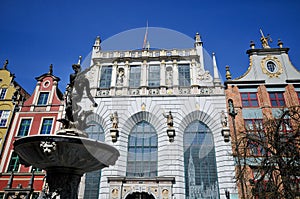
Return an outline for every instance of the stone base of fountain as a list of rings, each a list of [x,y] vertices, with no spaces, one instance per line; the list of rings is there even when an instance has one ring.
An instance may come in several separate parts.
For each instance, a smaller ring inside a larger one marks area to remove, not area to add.
[[[67,199],[77,199],[77,195],[80,178],[84,173],[101,169],[110,165],[114,165],[120,154],[114,147],[102,142],[83,137],[76,136],[56,135],[37,135],[33,136],[28,136],[17,139],[14,143],[14,150],[19,155],[21,163],[27,166],[34,166],[34,167],[46,170],[47,174],[46,181],[48,184],[50,194],[55,192],[59,194],[60,198]]]

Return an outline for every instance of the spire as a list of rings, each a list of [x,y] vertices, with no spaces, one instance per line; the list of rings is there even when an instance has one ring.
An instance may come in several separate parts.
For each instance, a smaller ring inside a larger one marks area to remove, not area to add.
[[[146,26],[146,31],[144,37],[143,45],[142,49],[149,49],[150,45],[148,39],[148,20]]]
[[[218,70],[217,66],[215,53],[212,53],[213,66],[213,70],[214,74],[213,73],[214,77],[214,82],[219,83],[220,83],[219,71]]]
[[[225,75],[227,80],[231,80],[231,75],[230,70],[228,64],[226,67],[226,74]]]

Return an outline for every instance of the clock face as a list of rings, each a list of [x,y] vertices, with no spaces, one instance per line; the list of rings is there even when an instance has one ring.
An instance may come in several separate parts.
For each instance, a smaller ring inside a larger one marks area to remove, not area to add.
[[[266,64],[266,68],[268,72],[272,73],[276,73],[278,69],[276,65],[273,61],[268,61]]]

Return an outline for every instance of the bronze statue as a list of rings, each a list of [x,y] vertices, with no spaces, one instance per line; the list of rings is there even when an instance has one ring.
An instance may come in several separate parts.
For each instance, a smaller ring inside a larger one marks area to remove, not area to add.
[[[166,119],[167,117],[167,122],[168,128],[173,128],[173,117],[171,111],[169,111],[169,114],[168,114],[163,113],[163,115]]]
[[[70,74],[70,81],[66,88],[65,97],[65,117],[66,118],[57,120],[63,123],[63,127],[64,129],[71,128],[76,128],[80,130],[83,130],[88,127],[86,123],[86,120],[89,115],[92,114],[92,111],[86,111],[82,110],[82,108],[78,103],[82,100],[84,92],[84,90],[88,98],[92,103],[94,108],[98,106],[91,94],[89,82],[85,75],[87,71],[86,70],[82,72],[81,71],[81,67],[80,62],[77,64],[73,64],[72,67],[73,71],[74,69],[74,73]]]

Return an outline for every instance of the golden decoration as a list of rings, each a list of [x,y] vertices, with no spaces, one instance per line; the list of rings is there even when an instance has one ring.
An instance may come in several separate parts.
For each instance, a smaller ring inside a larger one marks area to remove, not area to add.
[[[283,70],[282,65],[278,58],[273,56],[273,58],[271,55],[267,55],[266,57],[261,60],[261,64],[262,72],[267,75],[271,78],[277,77],[277,78],[282,74]],[[277,69],[276,71],[272,72],[271,72],[266,68],[267,64],[270,60],[272,62],[276,65]]]

